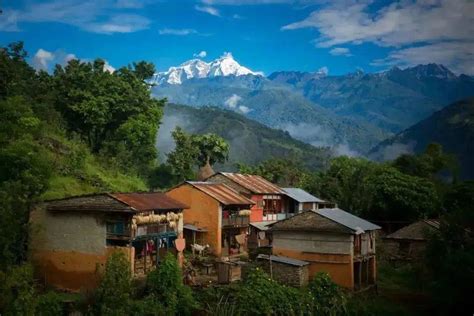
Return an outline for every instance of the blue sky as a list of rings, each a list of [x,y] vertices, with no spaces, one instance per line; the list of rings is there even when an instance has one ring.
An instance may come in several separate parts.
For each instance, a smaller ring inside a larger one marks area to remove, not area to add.
[[[115,69],[139,59],[154,62],[158,70],[164,70],[192,58],[199,52],[207,62],[230,51],[238,62],[255,71],[262,71],[267,75],[274,71],[283,70],[315,71],[322,68],[328,70],[330,74],[343,74],[361,68],[367,72],[381,71],[394,65],[405,66],[433,62],[445,64],[454,71],[474,74],[474,13],[474,0],[371,1],[367,0],[213,0],[181,1],[147,0],[1,0],[0,5],[4,12],[0,17],[0,44],[23,40],[30,54],[32,63],[38,68],[51,68],[54,63],[62,63],[73,57],[88,60],[98,57],[104,58]]]

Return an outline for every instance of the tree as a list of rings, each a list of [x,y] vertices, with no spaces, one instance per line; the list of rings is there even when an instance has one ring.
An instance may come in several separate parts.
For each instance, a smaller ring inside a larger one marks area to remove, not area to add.
[[[79,134],[88,144],[91,150],[95,153],[101,151],[109,156],[118,156],[121,160],[121,165],[128,169],[146,170],[155,163],[157,155],[155,145],[156,136],[163,111],[165,100],[157,100],[151,97],[149,87],[143,80],[153,69],[152,64],[141,62],[134,64],[135,68],[122,68],[112,73],[104,70],[105,61],[98,59],[91,63],[85,63],[78,60],[71,60],[64,68],[57,65],[54,74],[55,90],[57,91],[55,101],[56,107],[61,113],[65,119],[70,132]]]
[[[108,259],[106,265],[105,272],[103,276],[99,287],[96,294],[97,312],[101,315],[125,315],[130,302],[131,292],[132,290],[130,264],[125,254],[121,252],[114,252]]]
[[[193,135],[192,140],[193,146],[198,147],[197,162],[200,167],[201,167],[207,164],[212,165],[216,163],[221,163],[225,162],[228,158],[229,146],[224,139],[215,134],[209,133],[202,135]]]
[[[163,303],[169,315],[191,315],[197,307],[197,304],[192,295],[190,288],[183,284],[183,278],[181,269],[178,264],[176,259],[172,253],[168,252],[158,269],[148,274],[147,279],[147,289],[149,294],[158,301]]]
[[[185,132],[178,126],[172,133],[172,136],[175,142],[175,148],[168,156],[167,162],[173,168],[174,172],[180,181],[187,179],[195,178],[195,174],[194,170],[196,166],[201,167],[207,164],[212,165],[218,162],[223,162],[228,159],[229,145],[222,138],[214,134],[207,134],[201,135],[189,134]]]
[[[284,186],[299,186],[303,183],[300,182],[307,172],[302,166],[303,165],[301,161],[293,159],[268,159],[255,166],[250,166],[242,164],[238,164],[239,172],[247,174],[252,174],[259,175],[273,183],[275,183]]]

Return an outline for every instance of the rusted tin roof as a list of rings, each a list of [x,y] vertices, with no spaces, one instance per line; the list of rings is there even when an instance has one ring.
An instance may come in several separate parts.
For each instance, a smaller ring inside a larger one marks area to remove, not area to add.
[[[252,192],[258,194],[285,194],[285,192],[279,187],[260,176],[256,175],[245,174],[235,173],[221,172],[219,173],[231,180]]]
[[[207,182],[197,182],[189,181],[185,182],[191,185],[197,189],[203,192],[225,205],[250,205],[255,204],[253,201],[238,193],[238,192],[226,185],[221,183]]]
[[[139,211],[164,210],[173,210],[189,208],[186,205],[160,192],[149,192],[145,193],[113,193],[109,195],[120,201]]]

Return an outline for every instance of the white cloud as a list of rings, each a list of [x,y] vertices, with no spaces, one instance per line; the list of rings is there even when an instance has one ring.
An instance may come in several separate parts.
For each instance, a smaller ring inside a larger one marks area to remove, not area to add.
[[[207,52],[205,51],[201,51],[198,53],[193,54],[193,57],[202,58],[206,57],[207,56]]]
[[[0,31],[19,31],[21,23],[34,23],[53,22],[66,24],[75,26],[86,31],[105,34],[120,33],[129,33],[149,28],[151,21],[146,17],[136,14],[129,14],[122,12],[127,8],[133,8],[132,1],[117,3],[112,0],[95,1],[93,0],[51,0],[46,2],[36,3],[27,2],[24,8],[16,10],[5,8],[0,21]],[[135,0],[135,9],[138,2]],[[122,8],[118,12],[117,8]]]
[[[330,54],[336,56],[352,56],[349,49],[344,47],[335,47],[329,51]]]
[[[465,60],[469,59],[470,54],[466,48],[474,43],[474,1],[468,0],[419,0],[394,2],[379,8],[374,13],[369,6],[373,3],[369,0],[357,1],[338,1],[324,5],[316,11],[312,12],[306,19],[283,26],[281,30],[293,30],[303,28],[315,28],[320,35],[315,41],[315,45],[319,47],[332,47],[343,44],[350,44],[373,43],[380,46],[393,47],[397,50],[398,57],[390,59],[405,62],[409,62],[407,54],[416,52],[405,50],[414,46],[447,45],[452,49],[456,47],[459,48],[447,63],[453,63],[453,58]],[[430,62],[429,56],[417,58],[423,63]],[[449,57],[445,53],[443,58]]]
[[[234,94],[228,98],[224,103],[224,104],[230,108],[236,108],[238,102],[243,98],[236,94]]]
[[[57,50],[53,52],[48,51],[44,49],[40,48],[33,57],[32,62],[34,68],[39,71],[40,70],[49,71],[57,64],[64,66],[72,59],[78,59],[84,62],[88,62],[91,60],[87,58],[82,59],[78,58],[75,54],[67,53],[62,50]],[[116,70],[107,60],[104,60],[104,70],[112,73]]]
[[[48,68],[49,63],[54,59],[54,57],[53,53],[40,48],[36,53],[33,58],[33,67],[37,70],[47,70]]]
[[[160,35],[174,35],[183,36],[188,35],[195,34],[199,33],[194,29],[181,29],[163,28],[165,29],[160,29],[159,32]]]
[[[252,110],[248,107],[246,106],[239,106],[238,108],[242,113],[246,114]]]
[[[216,8],[209,6],[202,6],[196,5],[195,8],[198,12],[199,11],[215,16],[220,17],[220,13]]]
[[[387,58],[375,60],[371,65],[380,66],[394,65],[405,66],[411,66],[431,62],[445,65],[451,70],[458,73],[474,74],[474,42],[443,42],[400,49],[392,51]]]

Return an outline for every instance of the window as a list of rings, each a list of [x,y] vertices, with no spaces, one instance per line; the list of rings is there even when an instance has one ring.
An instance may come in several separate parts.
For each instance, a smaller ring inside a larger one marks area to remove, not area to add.
[[[126,235],[125,223],[122,221],[107,221],[106,225],[107,229],[107,234],[110,235]]]
[[[399,251],[401,254],[405,254],[405,255],[409,254],[410,248],[410,242],[408,241],[400,241],[399,244]]]

